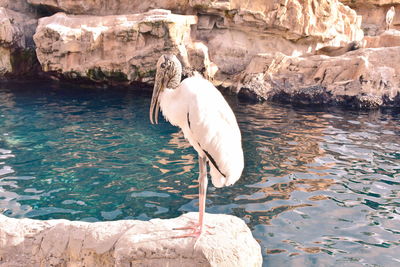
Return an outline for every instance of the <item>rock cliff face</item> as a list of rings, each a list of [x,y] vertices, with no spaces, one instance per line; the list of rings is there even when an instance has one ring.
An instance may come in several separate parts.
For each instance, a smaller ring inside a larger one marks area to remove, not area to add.
[[[347,51],[360,49],[397,46],[397,15],[391,30],[384,32],[386,12],[392,4],[396,6],[398,1],[392,0],[339,1],[335,0],[278,0],[270,1],[256,0],[252,1],[226,0],[166,0],[158,1],[98,0],[64,1],[44,0],[0,0],[0,6],[36,15],[41,17],[34,38],[37,56],[42,69],[50,76],[82,82],[87,81],[103,84],[130,84],[136,82],[153,83],[156,59],[163,53],[176,53],[184,65],[186,75],[196,69],[217,86],[226,87],[237,93],[244,87],[243,95],[255,95],[259,99],[277,99],[258,94],[258,87],[251,88],[253,83],[248,83],[243,87],[243,79],[247,81],[254,73],[248,71],[256,64],[261,64],[260,68],[269,68],[261,59],[267,54],[274,58],[282,57],[318,68],[322,64],[340,64],[344,66],[348,60]],[[13,53],[5,42],[0,42],[0,48],[4,55],[1,61],[3,73],[14,73],[8,59]],[[285,79],[294,79],[292,75],[301,75],[305,79],[312,76],[301,72],[305,69],[300,67],[298,72],[280,70],[279,75],[288,75]],[[15,32],[15,39],[19,39],[16,28],[22,29],[28,22],[23,22],[17,26],[10,23],[4,25],[8,32]],[[293,89],[286,92],[295,92],[301,84],[291,83]],[[313,84],[314,80],[304,80],[302,87]],[[370,94],[378,97],[383,97],[377,90],[376,94],[371,88]],[[323,103],[338,103],[334,98]],[[355,95],[364,95],[365,91],[361,90]],[[378,103],[390,103],[382,98]],[[329,85],[333,93],[337,87]],[[390,63],[388,57],[382,64]],[[330,59],[323,56],[336,57]],[[379,84],[379,79],[373,84]],[[371,54],[367,51],[360,53]],[[297,101],[297,97],[291,101]]]
[[[353,9],[360,15],[362,16],[362,28],[366,35],[378,35],[385,31],[385,23],[386,13],[392,5],[394,6],[397,14],[400,14],[400,0],[339,0],[343,3],[350,6]],[[399,29],[400,20],[399,16],[395,16],[393,22],[392,29]]]
[[[388,106],[400,104],[400,79],[400,68],[397,63],[400,58],[400,47],[390,47],[392,48],[365,49],[349,52],[339,57],[331,57],[323,55],[318,55],[306,57],[293,57],[280,54],[262,54],[253,59],[242,76],[236,90],[241,94],[248,97],[279,100],[283,102],[288,102],[306,104],[336,104],[364,108],[378,107],[384,104]]]
[[[146,82],[154,78],[154,66],[161,54],[166,53],[180,54],[182,61],[187,61],[187,52],[186,47],[190,42],[190,25],[196,23],[196,16],[189,16],[175,15],[166,10],[154,10],[145,13],[139,14],[112,16],[85,16],[67,15],[63,13],[58,13],[50,17],[41,18],[34,37],[37,48],[37,55],[44,71],[62,75],[71,79],[87,78],[97,82],[126,82],[135,81]]]
[[[33,16],[28,15],[1,7],[0,8],[0,76],[7,77],[27,75],[34,75],[34,73],[39,71],[39,65],[34,52],[34,45],[32,37],[36,29],[37,21]]]
[[[198,16],[198,23],[192,26],[192,42],[201,42],[208,48],[209,56],[213,64],[218,67],[218,80],[229,79],[231,75],[243,71],[254,55],[261,53],[278,51],[289,55],[294,54],[301,54],[323,45],[338,45],[362,39],[363,35],[360,26],[361,20],[353,10],[334,0],[314,1],[304,2],[296,0],[271,2],[265,1],[254,1],[247,3],[240,1],[177,1],[133,1],[106,1],[99,5],[98,1],[84,1],[85,5],[79,4],[74,1],[61,1],[57,2],[42,0],[30,0],[30,3],[37,5],[44,5],[54,10],[61,10],[68,13],[77,14],[87,13],[96,15],[113,14],[119,14],[129,12],[142,12],[154,8],[170,9],[181,14],[192,14]],[[94,19],[91,17],[80,17],[81,22]],[[36,38],[39,51],[41,49],[40,38]],[[40,26],[53,21],[49,19],[41,22]],[[66,16],[64,26],[69,24],[68,20],[70,16]],[[57,58],[49,54],[49,58],[57,62]],[[89,46],[93,45],[90,39],[81,42],[89,42]],[[129,52],[120,47],[122,53]],[[170,23],[180,24],[171,19]],[[109,56],[110,63],[115,59]],[[104,45],[108,45],[107,40]]]
[[[120,221],[91,223],[62,220],[49,220],[45,221],[26,219],[11,219],[0,214],[0,266],[7,266],[233,266],[254,267],[261,266],[262,262],[261,250],[260,246],[252,236],[250,230],[243,221],[235,216],[207,214],[206,218],[207,222],[215,227],[212,234],[206,234],[200,238],[196,244],[194,238],[173,238],[183,233],[172,228],[177,227],[184,227],[192,220],[197,219],[198,213],[189,213],[175,219],[164,220],[158,219],[147,221],[136,221],[130,220]]]

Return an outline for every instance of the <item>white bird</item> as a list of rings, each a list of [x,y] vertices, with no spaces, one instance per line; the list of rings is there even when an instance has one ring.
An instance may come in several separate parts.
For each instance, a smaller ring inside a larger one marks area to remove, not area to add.
[[[194,231],[186,236],[199,237],[203,230],[206,194],[208,180],[207,175],[207,161],[209,166],[212,182],[215,187],[220,187],[232,185],[240,178],[244,164],[244,160],[241,142],[241,134],[234,113],[220,92],[208,81],[198,74],[181,81],[182,65],[175,55],[162,55],[157,62],[157,70],[150,108],[150,120],[152,124],[158,123],[158,113],[160,107],[165,119],[172,124],[181,128],[185,137],[197,152],[199,159],[199,221],[191,227],[179,228],[183,229],[190,229]]]
[[[393,5],[387,12],[386,15],[386,30],[389,30],[391,25],[392,25],[395,14],[395,9]]]

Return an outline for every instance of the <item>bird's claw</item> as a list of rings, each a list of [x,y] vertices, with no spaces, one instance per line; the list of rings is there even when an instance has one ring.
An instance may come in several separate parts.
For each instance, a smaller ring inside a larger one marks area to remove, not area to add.
[[[201,234],[207,233],[208,234],[214,234],[207,230],[204,231],[202,225],[195,223],[192,224],[194,225],[183,227],[173,228],[173,230],[193,230],[191,231],[193,232],[174,237],[175,238],[196,237],[194,238],[198,239],[199,238]],[[215,227],[207,225],[207,228],[215,228]]]

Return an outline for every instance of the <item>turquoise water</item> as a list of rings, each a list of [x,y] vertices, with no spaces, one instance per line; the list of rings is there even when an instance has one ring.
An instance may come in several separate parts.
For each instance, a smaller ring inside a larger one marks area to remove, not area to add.
[[[234,98],[228,98],[242,130],[245,159],[245,169],[241,179],[232,187],[219,189],[209,186],[206,212],[231,214],[244,219],[263,248],[264,266],[399,266],[400,260],[400,115],[394,111],[361,112],[335,109],[328,110],[297,108],[273,104],[248,104],[239,102]],[[185,141],[179,130],[163,121],[158,125],[150,125],[148,117],[150,94],[121,89],[80,89],[69,86],[53,87],[48,84],[0,85],[0,211],[7,216],[18,218],[53,219],[63,218],[73,220],[95,221],[129,219],[172,218],[189,211],[197,211],[197,154]]]

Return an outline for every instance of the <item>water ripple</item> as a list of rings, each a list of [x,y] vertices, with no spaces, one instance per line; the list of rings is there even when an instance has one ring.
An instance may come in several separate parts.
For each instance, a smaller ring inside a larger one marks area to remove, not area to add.
[[[262,246],[265,266],[396,266],[400,261],[398,253],[400,242],[400,115],[393,111],[358,112],[354,111],[306,109],[267,104],[250,105],[227,98],[236,114],[242,132],[245,157],[245,168],[241,179],[232,187],[217,189],[210,185],[207,196],[207,212],[232,214],[244,219]],[[158,125],[150,125],[148,119],[149,94],[143,94],[129,90],[107,90],[68,88],[51,89],[46,85],[35,85],[26,88],[4,86],[0,88],[0,211],[11,217],[28,217],[40,219],[59,218],[89,221],[131,219],[171,218],[188,211],[198,211],[197,156],[178,129],[163,121]]]

